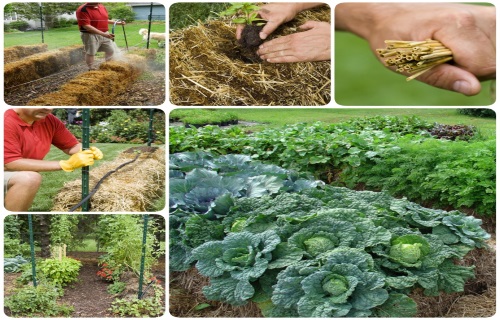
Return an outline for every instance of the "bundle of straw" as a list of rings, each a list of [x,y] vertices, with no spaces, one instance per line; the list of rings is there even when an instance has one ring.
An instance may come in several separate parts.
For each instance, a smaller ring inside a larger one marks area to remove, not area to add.
[[[396,72],[407,72],[413,74],[405,79],[409,81],[415,78],[436,66],[451,60],[453,59],[451,50],[443,45],[442,43],[436,40],[427,39],[423,41],[412,41],[386,40],[387,47],[384,49],[378,49],[376,50],[380,57],[385,58],[385,63],[389,66],[397,66]]]

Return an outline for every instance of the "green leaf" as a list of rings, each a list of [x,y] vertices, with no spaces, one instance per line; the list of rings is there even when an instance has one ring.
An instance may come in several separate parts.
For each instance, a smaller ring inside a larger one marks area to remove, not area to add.
[[[403,294],[395,293],[391,293],[385,303],[375,309],[375,314],[379,317],[383,318],[387,317],[398,318],[407,318],[416,316],[417,312],[417,306],[416,302],[407,296]]]
[[[201,303],[197,305],[193,308],[196,310],[201,310],[211,307],[211,305],[207,303]]]

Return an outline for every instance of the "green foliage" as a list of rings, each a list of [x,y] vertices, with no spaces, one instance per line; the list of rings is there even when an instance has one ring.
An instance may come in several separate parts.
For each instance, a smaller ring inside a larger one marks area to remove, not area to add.
[[[52,215],[50,218],[51,223],[50,230],[51,245],[55,246],[59,246],[65,244],[69,246],[69,247],[74,246],[75,242],[74,236],[78,230],[78,223],[81,216],[76,214],[74,215]]]
[[[217,17],[217,12],[224,10],[227,5],[226,3],[215,3],[193,2],[174,2],[169,8],[169,25],[170,29],[178,29],[186,27],[190,25],[196,25],[198,21],[205,21],[212,18]]]
[[[468,115],[476,117],[496,118],[496,113],[493,109],[481,108],[465,108],[461,109],[457,109],[460,114]]]
[[[116,299],[112,304],[111,311],[118,316],[123,317],[158,317],[164,314],[164,303],[162,299],[163,294],[163,290],[160,285],[154,284],[153,287],[154,292],[154,296],[150,297],[146,297],[142,299],[135,298],[131,300],[123,299]]]
[[[230,7],[223,11],[218,15],[223,16],[232,16],[237,15],[237,17],[232,20],[233,23],[240,24],[246,24],[251,25],[255,23],[258,25],[264,25],[265,23],[260,21],[265,21],[264,19],[258,18],[258,11],[260,7],[251,3],[232,3]]]
[[[7,215],[4,220],[4,257],[10,258],[18,256],[28,256],[30,252],[30,247],[28,243],[22,243],[20,229],[23,223],[21,219],[16,215]]]
[[[67,257],[62,258],[62,260],[56,259],[46,259],[37,264],[37,271],[41,273],[52,283],[59,287],[63,287],[72,282],[76,281],[78,277],[79,271],[82,265],[80,261]]]
[[[123,3],[112,3],[114,4],[107,5],[109,16],[110,19],[117,20],[119,19],[127,22],[128,23],[133,22],[135,19],[135,13],[130,6],[127,6]]]
[[[457,211],[448,211],[425,208],[404,199],[396,199],[385,193],[352,190],[328,186],[291,190],[255,197],[231,197],[231,202],[209,220],[205,227],[218,232],[197,234],[204,219],[174,208],[170,215],[170,260],[184,259],[187,264],[196,262],[196,267],[201,274],[210,277],[210,285],[202,289],[207,299],[224,301],[240,306],[251,300],[257,302],[266,317],[359,317],[378,316],[410,317],[416,314],[416,304],[407,294],[420,287],[426,295],[437,295],[441,292],[463,292],[465,282],[474,277],[474,266],[464,266],[463,257],[472,249],[485,247],[490,235],[480,227],[480,220]],[[176,169],[190,167],[193,163],[192,154],[176,154],[172,163]],[[217,168],[222,161],[198,155],[206,168]],[[197,187],[203,187],[207,180],[198,180]],[[195,227],[188,232],[192,221]],[[242,173],[247,168],[240,166]]]
[[[62,294],[61,290],[56,285],[44,283],[39,283],[37,287],[29,286],[25,286],[15,291],[15,293],[5,298],[5,307],[16,317],[69,317],[73,311],[72,307],[65,305],[59,305],[56,301]]]
[[[139,275],[142,251],[143,247],[142,243],[143,235],[143,225],[142,216],[136,215],[121,214],[119,215],[104,215],[99,218],[97,235],[102,248],[108,253],[101,260],[102,263],[106,263],[113,272],[113,279],[117,280],[121,273],[128,269]],[[155,234],[163,231],[158,229],[154,220],[149,220],[147,243],[145,247],[146,258],[145,261],[145,269],[147,273],[161,252],[155,252],[153,248],[155,247],[158,241]]]
[[[116,281],[109,285],[108,284],[107,292],[110,294],[116,294],[120,293],[124,291],[126,287],[126,282]]]
[[[272,128],[249,134],[237,127],[223,129],[213,126],[198,128],[171,127],[169,136],[170,152],[179,152],[205,150],[220,154],[232,153],[250,155],[252,159],[270,162],[288,169],[311,172],[318,178],[326,182],[354,187],[360,183],[377,190],[384,189],[396,195],[404,195],[415,201],[431,201],[438,205],[471,208],[484,215],[491,215],[495,209],[495,140],[483,141],[475,136],[467,142],[457,141],[450,142],[442,141],[432,137],[429,132],[435,125],[427,123],[416,117],[377,117],[373,118],[357,119],[337,124],[327,124],[321,123],[288,125],[281,128]]]
[[[216,125],[224,125],[233,124],[237,123],[238,119],[236,115],[232,113],[215,110],[199,109],[176,109],[170,112],[169,117],[171,121],[178,121],[182,122],[187,126],[193,125],[193,126]]]
[[[111,112],[92,112],[91,117],[90,138],[92,143],[138,143],[140,144],[148,142],[149,130],[149,110],[143,109],[112,109]],[[153,126],[154,134],[153,138],[155,143],[165,143],[165,113],[156,108],[153,118]],[[78,138],[82,136],[82,127],[78,125],[70,125],[66,127]]]
[[[23,20],[19,20],[17,21],[13,21],[9,23],[9,28],[12,29],[16,29],[20,31],[26,31],[29,26],[28,22]]]

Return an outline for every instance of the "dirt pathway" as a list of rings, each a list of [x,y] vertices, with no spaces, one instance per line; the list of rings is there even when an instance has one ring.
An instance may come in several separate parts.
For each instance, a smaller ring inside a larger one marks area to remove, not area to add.
[[[97,317],[101,318],[106,317],[110,317],[113,315],[108,310],[111,306],[113,299],[112,295],[107,293],[107,289],[108,283],[101,280],[95,275],[98,270],[97,259],[100,254],[96,253],[86,253],[82,256],[80,252],[76,254],[68,254],[69,257],[77,259],[81,261],[83,265],[80,270],[78,281],[70,285],[65,288],[64,296],[60,298],[60,302],[70,305],[74,307],[74,311],[71,317]]]

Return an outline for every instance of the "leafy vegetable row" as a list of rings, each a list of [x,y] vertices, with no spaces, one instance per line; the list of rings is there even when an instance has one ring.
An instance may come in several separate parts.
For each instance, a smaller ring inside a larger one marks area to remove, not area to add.
[[[352,187],[359,183],[367,184],[374,189],[384,189],[396,195],[401,195],[400,191],[407,189],[412,191],[406,196],[415,201],[435,202],[435,205],[472,208],[482,215],[493,215],[495,211],[495,141],[456,141],[438,140],[430,135],[429,130],[436,127],[417,118],[375,117],[376,118],[356,119],[340,124],[326,124],[322,123],[289,125],[279,129],[266,129],[260,132],[248,133],[237,127],[226,129],[210,126],[198,129],[190,128],[170,128],[170,149],[172,153],[179,152],[202,150],[223,154],[246,154],[254,159],[268,162],[287,168],[303,172],[310,172],[323,181],[340,185],[347,183]],[[463,175],[473,179],[459,179],[452,173],[458,170],[467,174]],[[398,188],[391,188],[393,181],[397,182]],[[428,173],[432,173],[432,178],[428,178]],[[402,166],[408,169],[399,170]],[[406,171],[414,169],[410,174]]]
[[[489,236],[480,226],[482,221],[455,211],[450,212],[425,208],[404,199],[396,199],[385,193],[353,191],[345,188],[327,186],[275,166],[262,170],[262,164],[251,161],[249,157],[238,155],[215,156],[200,152],[171,155],[171,193],[170,236],[170,270],[186,270],[194,263],[201,274],[210,277],[210,285],[202,289],[207,298],[241,306],[251,299],[258,304],[266,317],[407,317],[416,315],[416,304],[407,294],[416,288],[423,288],[426,295],[437,295],[441,290],[448,293],[463,291],[465,281],[474,277],[473,267],[454,264],[473,249],[484,247]],[[187,196],[192,189],[181,194],[177,187],[202,171],[204,175],[196,180],[196,188],[214,188],[214,181],[218,179],[220,191],[201,201],[186,201],[195,195]],[[255,177],[272,182],[261,184],[257,192],[251,192]],[[233,177],[240,179],[238,191],[234,191]]]

